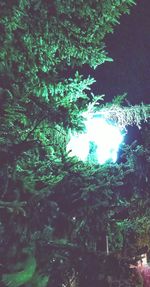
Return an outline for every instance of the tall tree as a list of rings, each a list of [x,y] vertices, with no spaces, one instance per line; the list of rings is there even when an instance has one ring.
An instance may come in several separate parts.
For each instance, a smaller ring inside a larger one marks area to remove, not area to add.
[[[134,0],[110,1],[69,1],[57,0],[53,1],[41,0],[21,0],[5,1],[1,0],[0,5],[0,41],[1,45],[0,58],[0,111],[1,115],[0,154],[1,172],[0,170],[1,190],[0,210],[1,218],[0,232],[2,239],[0,243],[2,283],[6,286],[44,286],[69,286],[72,277],[81,286],[105,284],[112,274],[109,270],[109,262],[115,262],[116,258],[105,259],[105,237],[112,225],[115,214],[127,203],[127,199],[121,200],[120,191],[125,176],[131,172],[129,165],[109,165],[104,166],[85,164],[73,157],[69,159],[66,147],[70,130],[80,131],[84,130],[83,112],[87,111],[90,100],[86,94],[94,80],[90,76],[86,79],[78,73],[77,67],[87,64],[94,68],[103,63],[111,60],[105,51],[104,38],[106,34],[112,32],[122,13],[127,13]],[[125,282],[126,278],[120,278]]]

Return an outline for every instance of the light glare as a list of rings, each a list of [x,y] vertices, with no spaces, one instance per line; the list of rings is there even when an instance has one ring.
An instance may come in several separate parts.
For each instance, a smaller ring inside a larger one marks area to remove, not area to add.
[[[93,115],[93,118],[89,119],[85,122],[86,128],[86,132],[82,134],[72,135],[71,139],[67,147],[67,151],[71,150],[70,156],[76,156],[83,161],[94,161],[103,164],[108,160],[112,160],[111,161],[116,163],[119,146],[123,140],[123,136],[120,131],[118,127],[113,125],[109,123],[103,118],[99,117],[94,117]]]

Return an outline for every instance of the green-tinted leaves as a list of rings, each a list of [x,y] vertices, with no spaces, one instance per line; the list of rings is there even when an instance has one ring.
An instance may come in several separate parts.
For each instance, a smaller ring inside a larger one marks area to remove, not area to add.
[[[4,274],[2,278],[2,280],[6,286],[14,287],[18,287],[24,285],[22,284],[26,284],[29,280],[30,281],[35,271],[36,267],[36,261],[34,257],[30,257],[23,265],[22,263],[22,269],[24,270],[15,273],[9,274]]]

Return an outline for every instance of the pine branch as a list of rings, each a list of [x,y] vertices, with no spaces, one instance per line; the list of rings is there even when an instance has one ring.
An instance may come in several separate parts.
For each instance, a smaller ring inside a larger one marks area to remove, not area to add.
[[[9,210],[10,212],[19,214],[20,213],[24,216],[26,216],[26,211],[25,213],[24,207],[26,206],[27,202],[25,201],[20,202],[18,201],[14,201],[10,202],[6,201],[0,201],[0,208],[5,208]]]
[[[37,120],[36,124],[35,125],[31,130],[26,136],[24,140],[24,142],[26,142],[30,136],[36,129],[41,123],[45,118],[45,115],[40,118],[42,119]]]
[[[16,159],[19,156],[24,152],[29,150],[33,148],[34,148],[35,144],[37,144],[37,141],[33,140],[31,141],[27,141],[23,140],[25,141],[8,146],[4,147],[3,150],[0,151],[0,163],[2,166],[4,165],[13,163]]]
[[[141,122],[144,121],[146,122],[149,117],[150,119],[150,105],[146,105],[144,104],[131,106],[125,107],[112,104],[114,105],[109,104],[111,105],[107,105],[101,108],[96,108],[96,114],[102,116],[107,119],[110,120],[114,120],[121,129],[123,129],[128,125],[135,125],[139,127],[140,129]]]

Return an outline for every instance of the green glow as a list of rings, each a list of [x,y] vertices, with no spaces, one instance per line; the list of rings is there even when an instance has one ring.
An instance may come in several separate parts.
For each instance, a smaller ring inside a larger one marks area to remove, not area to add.
[[[35,271],[36,267],[36,262],[35,258],[31,256],[27,260],[22,266],[23,270],[15,273],[8,274],[4,274],[2,278],[2,280],[6,286],[13,287],[18,287],[23,285],[30,281]]]

